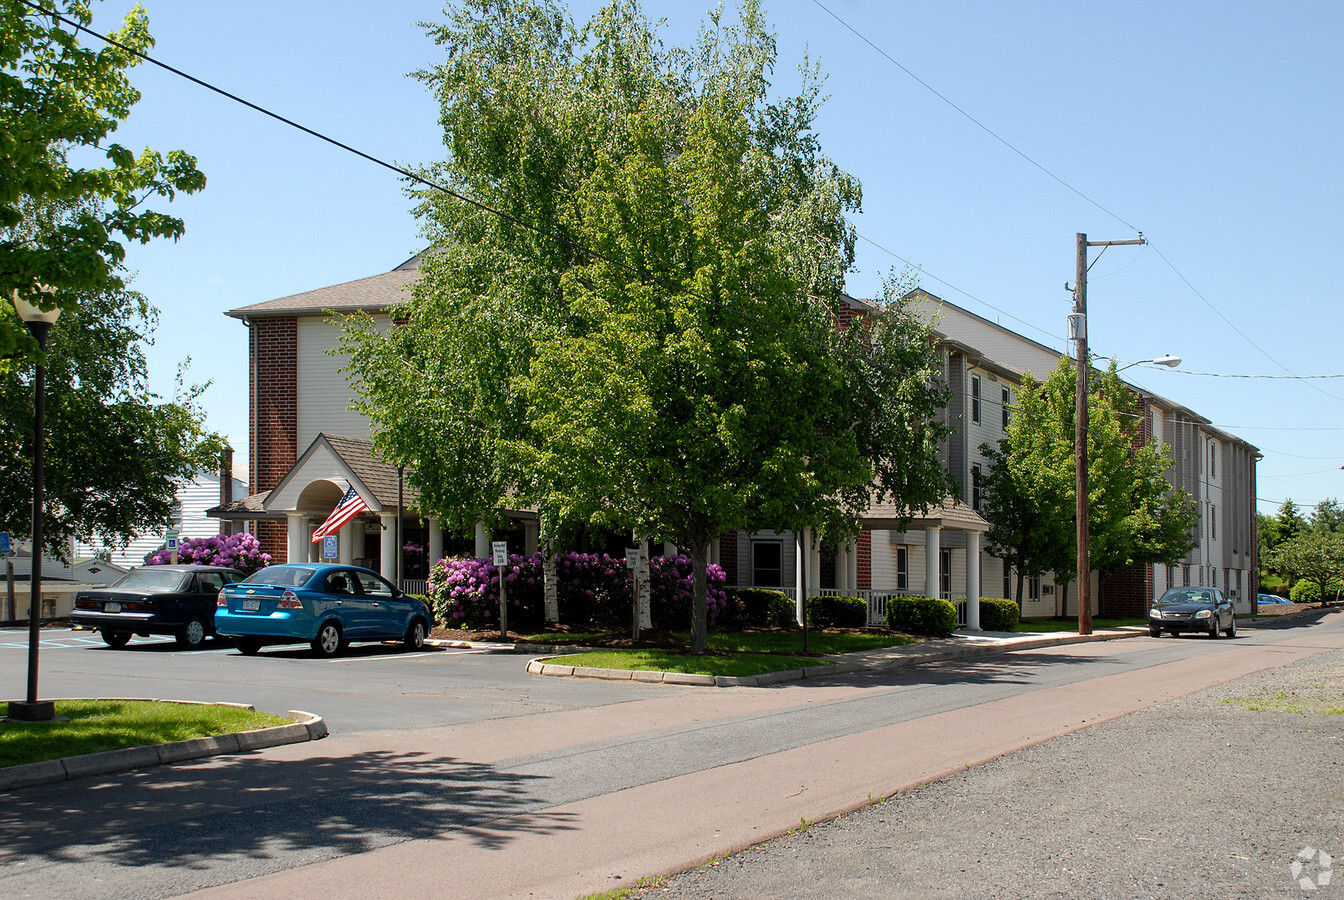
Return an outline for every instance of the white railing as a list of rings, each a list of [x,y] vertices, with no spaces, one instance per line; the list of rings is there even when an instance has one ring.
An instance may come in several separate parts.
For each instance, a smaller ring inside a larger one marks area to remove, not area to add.
[[[423,595],[427,593],[427,579],[402,579],[401,588],[404,593]]]

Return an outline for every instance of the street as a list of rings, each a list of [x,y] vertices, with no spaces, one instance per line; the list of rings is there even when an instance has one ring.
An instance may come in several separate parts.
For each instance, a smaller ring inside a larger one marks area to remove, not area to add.
[[[442,896],[567,898],[633,884],[638,877],[676,871],[968,768],[1243,676],[1344,648],[1344,619],[1337,612],[1295,627],[1247,629],[1234,641],[1143,637],[802,681],[770,689],[707,689],[526,676],[523,657],[444,650],[411,655],[375,645],[329,662],[279,648],[248,659],[226,649],[182,653],[166,642],[113,651],[44,634],[42,696],[140,696],[246,702],[270,711],[303,709],[326,716],[333,735],[325,741],[14,792],[0,814],[0,894],[7,896],[167,897],[205,888],[218,897],[271,896],[299,888],[342,896],[399,896],[418,891]],[[14,691],[22,684],[25,656],[6,634],[0,641],[0,674]],[[1060,783],[1061,797],[1089,790]]]

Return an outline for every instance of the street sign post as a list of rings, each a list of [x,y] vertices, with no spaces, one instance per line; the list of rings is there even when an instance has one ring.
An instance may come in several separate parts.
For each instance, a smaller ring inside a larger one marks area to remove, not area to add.
[[[631,571],[632,583],[632,640],[638,640],[640,631],[639,588],[638,569],[640,561],[640,548],[626,548],[626,567]]]
[[[0,555],[8,556],[12,553],[11,534],[7,532],[0,532]]]
[[[179,532],[175,529],[170,529],[166,531],[165,540],[165,544],[170,556],[170,562],[175,565],[178,563],[178,544]]]
[[[492,541],[493,562],[499,575],[500,609],[500,624],[501,640],[507,641],[508,626],[507,621],[507,599],[505,582],[506,578],[505,568],[508,563],[508,545],[506,541]]]

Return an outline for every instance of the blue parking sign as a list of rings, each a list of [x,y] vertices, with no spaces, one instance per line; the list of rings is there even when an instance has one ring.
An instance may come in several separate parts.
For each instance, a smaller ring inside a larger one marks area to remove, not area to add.
[[[9,532],[0,532],[0,555],[8,555],[12,552],[11,545],[11,536]]]
[[[333,559],[337,558],[339,554],[338,543],[338,535],[328,535],[323,537],[323,557],[327,559]]]

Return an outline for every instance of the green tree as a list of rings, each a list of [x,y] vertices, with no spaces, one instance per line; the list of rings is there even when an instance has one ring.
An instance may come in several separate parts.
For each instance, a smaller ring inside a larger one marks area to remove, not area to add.
[[[1089,384],[1089,431],[1088,438],[1089,524],[1092,567],[1106,575],[1136,564],[1175,564],[1193,545],[1192,531],[1197,511],[1186,491],[1174,489],[1164,476],[1171,463],[1166,448],[1153,441],[1140,441],[1135,397],[1116,376],[1114,362],[1106,373],[1094,372]],[[1067,584],[1077,577],[1075,412],[1076,378],[1071,360],[1062,359],[1042,383],[1025,375],[1007,435],[1001,443],[1002,466],[992,466],[988,489],[990,498],[1007,483],[1007,510],[1020,518],[1040,511],[1045,517],[1032,523],[1034,528],[1013,533],[1013,516],[1003,513],[992,499],[987,509],[996,532],[996,553],[1014,559],[1030,557],[1026,572],[1054,570],[1057,581]]]
[[[436,247],[410,306],[409,323],[381,337],[370,321],[352,323],[345,341],[381,446],[416,465],[416,484],[440,513],[461,523],[524,497],[540,506],[545,522],[579,521],[676,541],[695,560],[694,648],[706,647],[704,568],[711,539],[739,528],[815,526],[829,536],[848,533],[874,495],[894,497],[912,513],[941,498],[948,486],[934,453],[944,430],[932,421],[944,400],[930,331],[902,314],[895,283],[863,322],[840,332],[836,326],[844,274],[851,264],[854,234],[844,215],[858,206],[859,185],[823,155],[812,125],[821,98],[817,72],[805,65],[800,94],[777,102],[767,97],[775,47],[755,2],[744,3],[734,24],[715,13],[693,47],[664,49],[636,2],[612,2],[581,30],[547,2],[483,0],[467,3],[431,34],[453,50],[447,62],[423,74],[441,101],[451,157],[432,172],[458,190],[507,213],[504,220],[451,196],[423,194],[420,211]]]
[[[1016,574],[1016,600],[1020,609],[1023,603],[1024,581],[1057,570],[1071,571],[1074,565],[1066,559],[1074,520],[1073,510],[1065,508],[1067,499],[1058,480],[1036,477],[1042,470],[1024,462],[1015,452],[1015,438],[1022,440],[1016,424],[1031,414],[1019,412],[1010,424],[1008,433],[997,448],[982,444],[981,451],[990,463],[983,486],[982,516],[991,524],[986,536],[986,549],[1011,565]],[[1016,458],[1019,464],[1015,467],[1010,462]]]
[[[205,182],[192,157],[178,150],[165,154],[147,148],[139,155],[108,139],[140,96],[127,79],[127,70],[138,61],[134,55],[112,44],[96,50],[81,44],[72,22],[87,26],[92,18],[87,0],[51,0],[44,5],[68,21],[17,0],[0,0],[0,296],[7,307],[14,291],[73,312],[84,297],[105,292],[113,296],[125,286],[123,241],[146,242],[154,237],[180,237],[182,221],[143,206],[149,199],[199,190]],[[130,48],[143,51],[152,46],[146,13],[137,5],[113,37]],[[0,315],[0,356],[11,356],[18,347],[34,353],[36,347],[15,315]],[[103,167],[91,163],[101,154],[108,161]],[[36,291],[37,284],[53,289],[49,294]]]
[[[154,325],[155,313],[142,296],[122,288],[113,292],[86,292],[50,333],[47,358],[47,451],[44,469],[48,512],[43,529],[47,551],[64,556],[70,538],[111,546],[124,545],[139,533],[162,525],[169,519],[179,481],[218,464],[222,439],[204,430],[196,400],[203,387],[179,385],[179,396],[167,403],[149,392],[143,347]],[[31,535],[33,363],[25,361],[0,384],[0,520],[21,539]]]
[[[1318,586],[1323,604],[1328,597],[1327,590],[1337,585],[1344,576],[1344,535],[1323,531],[1308,530],[1304,531],[1280,544],[1274,551],[1274,565],[1277,570],[1292,573],[1297,577],[1314,583]]]
[[[1310,530],[1321,532],[1336,533],[1344,532],[1344,509],[1336,499],[1326,499],[1318,502],[1311,513]]]

